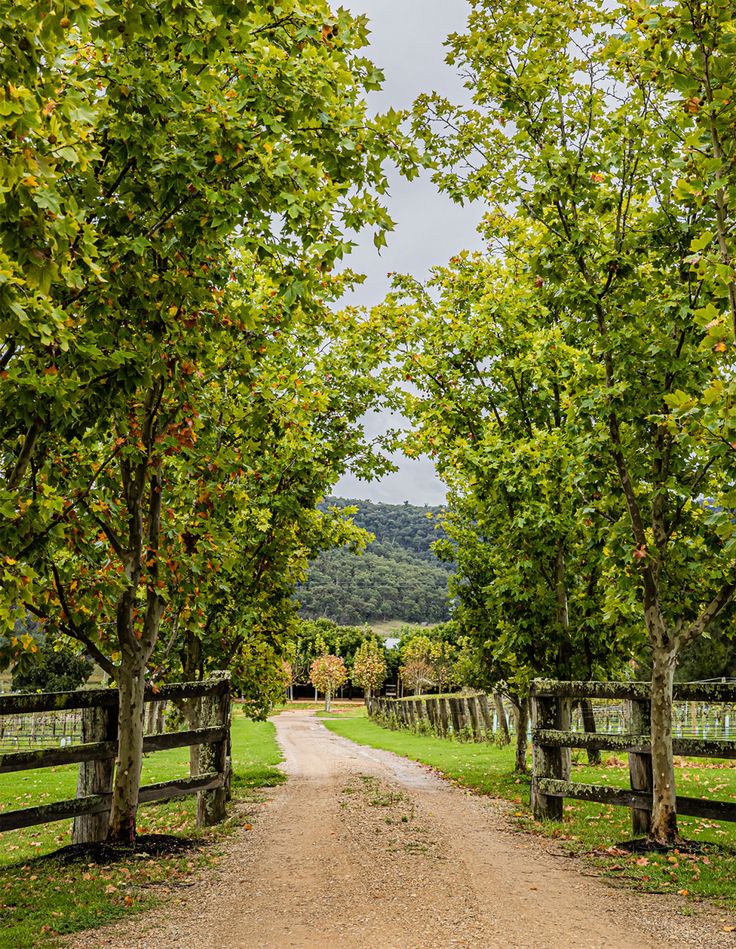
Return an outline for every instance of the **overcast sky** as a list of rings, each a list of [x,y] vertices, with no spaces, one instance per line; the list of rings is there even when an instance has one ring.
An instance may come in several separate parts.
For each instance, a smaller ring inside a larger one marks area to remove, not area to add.
[[[399,109],[409,107],[418,94],[435,90],[457,101],[468,96],[454,70],[444,63],[444,42],[449,33],[464,30],[468,7],[466,0],[343,0],[343,5],[357,13],[367,13],[371,26],[371,45],[367,55],[386,72],[383,91],[371,96],[370,103],[377,111],[391,107]],[[460,250],[480,246],[475,230],[482,210],[478,207],[460,207],[438,192],[427,175],[408,183],[395,175],[388,200],[388,208],[397,226],[380,255],[376,252],[369,234],[365,235],[349,260],[350,267],[367,275],[367,279],[346,302],[369,306],[382,301],[389,286],[387,272],[405,272],[423,278],[433,265],[443,263]],[[364,483],[349,475],[338,483],[335,493],[340,496],[398,503],[407,500],[415,504],[436,504],[444,501],[444,489],[429,460],[409,460],[402,456],[394,458],[401,470],[377,482]],[[386,419],[375,418],[366,426],[375,432],[386,427]]]

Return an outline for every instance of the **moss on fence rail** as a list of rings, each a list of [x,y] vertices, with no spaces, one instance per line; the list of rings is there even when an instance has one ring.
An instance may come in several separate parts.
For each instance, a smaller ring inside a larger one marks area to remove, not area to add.
[[[566,681],[540,678],[533,681],[531,693],[533,697],[587,698],[606,700],[626,699],[645,701],[649,699],[651,686],[649,682],[633,681],[588,681],[572,680]],[[718,682],[696,683],[675,683],[673,692],[675,701],[687,701],[729,703],[736,703],[736,683],[726,683]]]

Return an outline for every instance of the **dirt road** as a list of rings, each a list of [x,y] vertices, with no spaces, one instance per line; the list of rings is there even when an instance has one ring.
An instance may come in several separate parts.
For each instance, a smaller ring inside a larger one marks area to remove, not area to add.
[[[695,917],[678,915],[678,898],[646,896],[612,888],[600,879],[586,874],[581,863],[550,852],[550,843],[508,830],[506,804],[470,795],[440,779],[421,766],[387,753],[361,747],[334,735],[308,712],[284,712],[275,719],[289,779],[253,819],[254,827],[231,838],[216,875],[196,883],[181,899],[160,911],[78,937],[69,945],[87,949],[316,949],[449,949],[456,946],[477,949],[680,949],[735,947],[734,935],[722,932],[723,921],[716,912],[697,908]]]

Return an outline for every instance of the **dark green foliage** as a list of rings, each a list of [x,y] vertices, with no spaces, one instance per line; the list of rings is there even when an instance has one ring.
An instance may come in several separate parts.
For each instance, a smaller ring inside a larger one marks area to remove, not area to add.
[[[718,622],[709,636],[688,644],[683,650],[678,660],[676,679],[683,682],[725,677],[730,678],[736,677],[736,642],[733,638],[734,623]]]
[[[57,692],[74,690],[85,684],[93,671],[93,665],[90,660],[66,646],[55,648],[53,643],[47,639],[40,644],[37,652],[25,655],[25,661],[14,669],[11,687],[13,691],[24,692]]]
[[[375,535],[375,545],[386,544],[400,548],[433,565],[437,565],[437,559],[430,546],[445,534],[438,528],[437,516],[444,510],[439,506],[415,506],[406,502],[400,504],[375,503],[371,501],[336,498],[329,498],[324,506],[341,508],[354,507],[359,510],[351,517],[357,526]]]
[[[349,673],[351,674],[355,653],[365,640],[373,640],[383,649],[383,641],[367,626],[351,626],[339,625],[325,617],[315,620],[303,619],[297,624],[294,655],[292,663],[294,682],[299,685],[309,682],[309,671],[312,660],[325,652],[339,656],[344,660]],[[390,651],[386,651],[386,657],[388,661]]]
[[[439,512],[439,508],[419,507],[407,504],[394,505],[330,498],[327,505],[341,507],[355,506],[360,508],[353,518],[355,524],[376,535],[363,556],[357,556],[345,548],[325,552],[311,564],[308,579],[298,592],[301,615],[306,618],[328,617],[338,623],[349,625],[392,619],[421,623],[445,622],[449,617],[447,584],[452,566],[439,561],[430,546],[443,535],[436,528],[436,521],[428,516]]]

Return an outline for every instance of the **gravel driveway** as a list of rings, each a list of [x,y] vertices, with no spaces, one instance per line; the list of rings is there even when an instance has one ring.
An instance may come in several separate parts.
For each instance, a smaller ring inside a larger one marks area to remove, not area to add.
[[[586,871],[582,862],[555,853],[548,841],[508,830],[506,803],[474,796],[443,781],[424,767],[386,752],[364,748],[332,734],[310,712],[288,711],[275,718],[289,781],[273,792],[253,820],[253,827],[229,838],[219,867],[162,909],[92,932],[79,934],[66,944],[81,949],[239,949],[431,949],[655,949],[718,949],[736,946],[734,935],[723,932],[724,919],[713,909],[686,904],[696,915],[687,918],[678,912],[685,902],[677,897],[642,895],[614,888]]]

